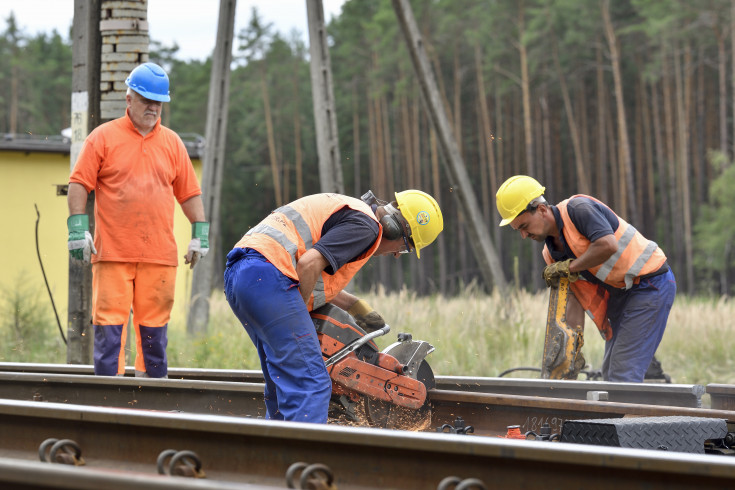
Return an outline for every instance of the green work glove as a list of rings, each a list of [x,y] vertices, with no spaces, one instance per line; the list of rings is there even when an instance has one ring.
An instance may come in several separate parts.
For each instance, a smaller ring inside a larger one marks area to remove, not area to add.
[[[546,266],[543,272],[543,277],[546,283],[547,287],[558,287],[560,277],[567,277],[571,283],[579,278],[579,272],[572,273],[569,269],[571,263],[574,259],[566,259],[568,260],[554,262]]]
[[[209,232],[209,222],[194,222],[192,225],[192,238],[189,244],[187,254],[184,256],[185,260],[185,264],[190,264],[190,269],[193,269],[199,259],[207,255],[209,248],[209,242],[208,238]]]
[[[69,236],[68,241],[68,248],[73,259],[80,260],[89,263],[91,259],[91,254],[96,254],[97,252],[94,246],[93,238],[89,231],[89,217],[85,214],[71,215],[67,220]]]
[[[354,318],[357,325],[368,333],[381,328],[385,325],[385,322],[381,315],[376,312],[370,305],[363,300],[359,300],[346,311]]]

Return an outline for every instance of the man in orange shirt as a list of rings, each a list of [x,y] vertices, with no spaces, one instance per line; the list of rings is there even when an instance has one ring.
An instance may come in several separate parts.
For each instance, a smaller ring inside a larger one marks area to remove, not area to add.
[[[185,146],[177,134],[160,123],[162,103],[170,101],[168,76],[161,67],[153,63],[144,63],[133,70],[127,80],[126,115],[99,126],[87,137],[70,177],[68,195],[69,217],[68,221],[69,237],[68,247],[72,258],[92,263],[93,283],[94,366],[96,375],[123,375],[125,370],[125,345],[128,316],[132,305],[136,342],[135,374],[144,377],[167,377],[167,326],[173,305],[177,260],[177,248],[173,233],[174,197],[192,224],[192,237],[185,260],[192,269],[199,259],[207,254],[209,225],[206,221],[200,188]],[[95,190],[95,238],[91,236],[85,208],[88,194]]]

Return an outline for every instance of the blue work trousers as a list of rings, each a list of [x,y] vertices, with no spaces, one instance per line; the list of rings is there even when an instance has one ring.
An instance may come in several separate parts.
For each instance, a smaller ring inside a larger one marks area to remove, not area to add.
[[[608,303],[607,313],[612,327],[613,334],[612,339],[606,342],[602,369],[603,379],[612,382],[643,382],[645,374],[662,339],[676,292],[676,282],[673,272],[669,271],[653,277],[643,279],[626,292],[613,293]]]
[[[229,253],[224,278],[226,297],[233,311],[246,330],[257,350],[265,380],[264,395],[267,419],[320,423],[326,423],[331,393],[331,380],[325,366],[315,327],[300,293],[297,282],[286,276],[257,251],[250,249],[235,249]]]

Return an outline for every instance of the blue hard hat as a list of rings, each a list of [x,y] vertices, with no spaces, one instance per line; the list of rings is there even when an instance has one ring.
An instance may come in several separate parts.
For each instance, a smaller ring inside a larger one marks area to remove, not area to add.
[[[126,85],[139,94],[144,97],[151,100],[163,102],[170,102],[169,89],[169,78],[165,71],[158,65],[154,63],[148,62],[138,66],[133,70],[125,81]]]

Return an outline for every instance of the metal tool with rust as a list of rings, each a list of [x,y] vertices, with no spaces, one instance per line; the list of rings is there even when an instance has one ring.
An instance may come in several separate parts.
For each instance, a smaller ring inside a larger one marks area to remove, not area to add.
[[[560,277],[557,286],[550,287],[549,303],[544,348],[541,368],[541,378],[548,379],[576,379],[585,364],[581,349],[584,343],[584,310],[569,288],[569,279],[565,277]]]

